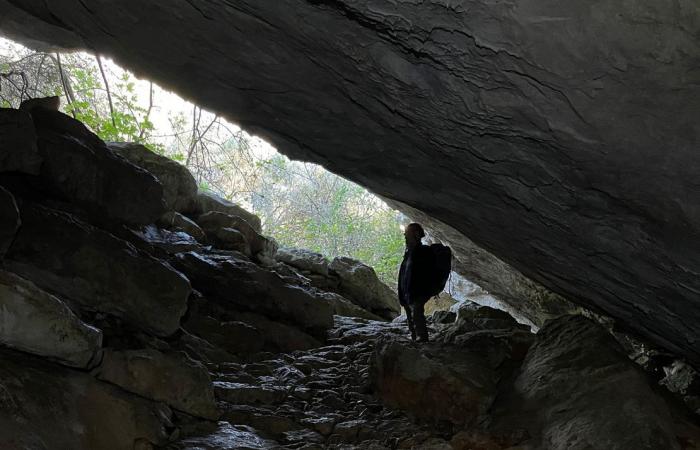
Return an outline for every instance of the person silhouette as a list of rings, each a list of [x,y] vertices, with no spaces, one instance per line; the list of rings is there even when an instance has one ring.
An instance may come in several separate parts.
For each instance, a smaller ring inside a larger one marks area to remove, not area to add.
[[[425,233],[421,225],[417,223],[411,223],[406,227],[404,232],[406,248],[402,262],[400,267],[398,285],[400,303],[405,309],[408,325],[412,340],[425,342],[429,340],[424,311],[424,306],[431,296],[425,293],[429,290],[428,284],[429,266],[431,260],[429,247],[421,243]]]

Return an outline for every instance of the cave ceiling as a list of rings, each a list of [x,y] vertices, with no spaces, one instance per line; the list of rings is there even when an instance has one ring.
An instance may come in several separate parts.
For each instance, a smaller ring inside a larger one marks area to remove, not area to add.
[[[0,32],[31,46],[89,50],[113,57],[118,63],[222,115],[270,141],[289,157],[315,162],[386,197],[444,223],[539,284],[576,303],[607,314],[656,343],[700,363],[700,176],[700,4],[693,1],[622,2],[615,0],[472,0],[186,0],[170,1],[140,0],[0,0]]]

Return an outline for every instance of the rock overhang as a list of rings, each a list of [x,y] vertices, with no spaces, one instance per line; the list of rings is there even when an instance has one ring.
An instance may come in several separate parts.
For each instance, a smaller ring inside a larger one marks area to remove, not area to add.
[[[112,56],[125,66],[164,85],[263,136],[291,157],[315,161],[379,194],[405,204],[447,224],[536,281],[578,303],[613,316],[630,329],[700,364],[699,333],[695,325],[700,317],[700,185],[697,181],[700,134],[700,8],[690,4],[672,8],[670,1],[641,6],[602,1],[492,3],[481,1],[392,2],[383,0],[285,1],[190,1],[179,4],[130,0],[124,2],[64,0],[50,2],[0,0],[0,32],[33,45],[48,44],[66,48],[87,48]]]

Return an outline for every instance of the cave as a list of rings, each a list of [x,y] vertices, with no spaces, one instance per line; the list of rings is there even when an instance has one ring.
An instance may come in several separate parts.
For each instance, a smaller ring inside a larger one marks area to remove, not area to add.
[[[0,0],[0,33],[33,48],[92,51],[104,55],[261,136],[290,158],[314,162],[369,189],[429,229],[431,236],[453,247],[455,274],[483,286],[512,315],[542,328],[535,338],[513,320],[511,335],[459,337],[455,330],[444,331],[446,342],[468,349],[439,348],[427,353],[398,341],[383,342],[367,354],[361,339],[372,332],[397,333],[387,320],[400,312],[397,305],[383,304],[367,313],[343,302],[348,314],[365,314],[360,323],[338,318],[331,341],[372,362],[378,396],[394,407],[462,427],[444,447],[426,440],[376,448],[515,448],[633,448],[700,448],[697,414],[688,418],[660,393],[627,358],[619,358],[610,329],[689,366],[700,367],[700,152],[700,6],[690,2],[539,1],[403,0],[150,1]],[[31,118],[8,115],[0,119],[0,148],[32,147],[17,136],[30,136],[69,155],[52,165],[22,156],[22,171],[32,176],[48,172],[63,199],[42,204],[43,188],[26,187],[26,177],[10,174],[2,179],[4,205],[19,203],[19,217],[6,217],[12,237],[0,250],[7,260],[1,283],[30,293],[39,285],[39,296],[64,295],[78,310],[99,296],[101,309],[79,329],[84,352],[57,357],[69,366],[98,371],[88,385],[93,409],[112,404],[146,418],[129,423],[141,449],[173,444],[179,437],[154,435],[145,392],[139,391],[132,410],[113,385],[141,383],[127,378],[148,359],[165,368],[178,363],[150,355],[161,343],[135,350],[127,337],[113,338],[104,351],[104,362],[95,370],[96,329],[134,327],[159,342],[177,331],[181,319],[208,309],[205,299],[224,297],[229,290],[262,299],[258,310],[241,312],[226,337],[286,327],[279,352],[313,348],[333,321],[333,310],[308,311],[308,295],[262,270],[271,246],[244,210],[246,226],[236,225],[252,261],[233,262],[218,252],[202,256],[180,242],[157,250],[153,259],[178,247],[173,272],[116,250],[116,240],[134,240],[133,232],[111,227],[98,218],[79,224],[59,210],[92,218],[108,199],[107,216],[129,225],[145,226],[161,219],[160,195],[148,173],[130,171],[115,154],[127,152],[108,145],[109,154],[87,162],[71,147],[104,148],[87,130],[57,115],[37,110]],[[233,408],[208,442],[192,438],[185,448],[232,448],[236,439],[253,448],[274,448],[274,436],[256,437],[254,429],[267,419],[253,411]],[[95,280],[77,280],[64,290],[66,270],[89,270],[78,257],[63,259],[83,238],[94,242],[94,252],[113,252],[142,289],[124,287],[101,267]],[[273,425],[289,433],[353,437],[355,443],[373,440],[366,423],[313,421],[313,426],[289,425],[278,411]],[[216,393],[234,406],[254,396],[256,404],[272,405],[284,394],[272,388],[233,391],[225,386],[254,382],[232,376],[215,382]],[[8,352],[2,379],[41,378],[46,362]],[[217,417],[212,398],[178,399],[172,404],[161,391],[154,400],[207,421]],[[499,311],[465,308],[453,323],[500,329],[512,320]],[[287,374],[291,383],[301,373],[345,362],[334,346]],[[220,216],[234,208],[211,199],[198,212],[212,214],[202,227],[226,227]],[[7,448],[72,448],[67,437],[54,446],[18,436]],[[598,435],[581,424],[589,414],[610,417]],[[63,367],[45,390],[78,385]],[[581,399],[568,402],[542,392],[557,385],[561,396],[594,398],[597,410]],[[426,370],[436,390],[431,402],[419,394]],[[305,448],[339,448],[340,442],[307,440]],[[18,172],[16,159],[0,156],[3,172]],[[590,385],[565,385],[574,372],[587,376]],[[469,387],[438,376],[446,365]],[[59,243],[41,229],[49,221],[65,239]],[[151,301],[153,305],[136,315],[123,305]],[[32,257],[47,247],[57,251],[37,266]],[[630,406],[618,410],[602,401],[608,395]],[[618,367],[616,382],[594,369]],[[84,448],[109,448],[108,440],[82,444]],[[77,163],[75,182],[60,171]],[[209,314],[193,328],[215,327]],[[30,400],[9,394],[7,404]],[[568,315],[580,308],[592,319]],[[534,418],[515,420],[512,410]],[[582,355],[567,360],[565,349]],[[248,378],[274,375],[249,372]]]

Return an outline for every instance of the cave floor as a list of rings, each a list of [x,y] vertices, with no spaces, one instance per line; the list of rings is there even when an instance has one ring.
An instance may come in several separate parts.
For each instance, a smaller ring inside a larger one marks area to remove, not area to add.
[[[372,392],[370,360],[376,344],[381,338],[409,342],[406,324],[387,323],[336,316],[335,326],[330,332],[329,345],[311,350],[277,354],[262,354],[256,362],[219,364],[212,372],[216,395],[224,414],[218,424],[198,424],[189,431],[192,435],[169,447],[173,449],[249,449],[278,448],[301,449],[341,449],[452,448],[447,441],[454,433],[450,424],[422,421],[403,412],[385,407]]]

